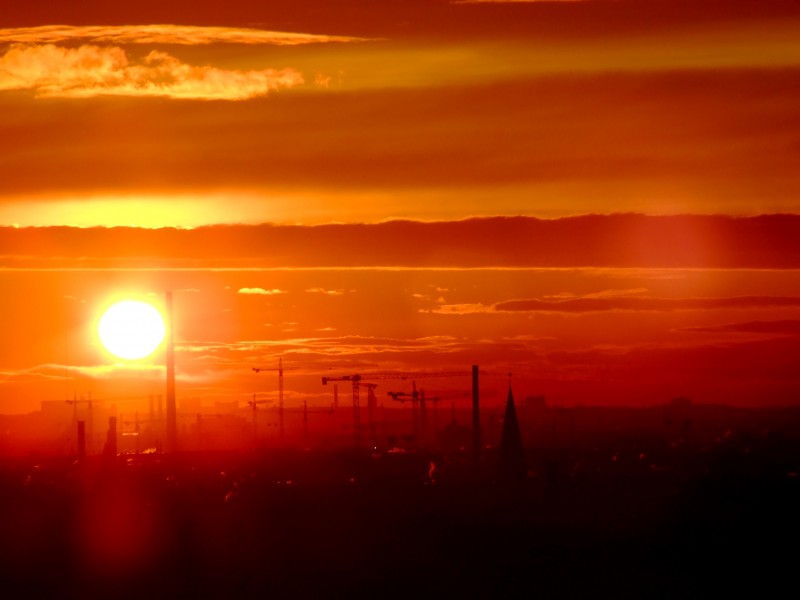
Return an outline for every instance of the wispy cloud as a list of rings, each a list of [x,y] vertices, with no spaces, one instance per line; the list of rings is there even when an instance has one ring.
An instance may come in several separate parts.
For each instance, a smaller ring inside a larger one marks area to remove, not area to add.
[[[240,288],[237,292],[238,294],[247,295],[273,295],[284,294],[289,293],[285,290],[275,289],[267,289],[256,287],[248,287],[244,288]]]
[[[729,297],[683,298],[633,297],[618,296],[620,297],[588,297],[560,300],[529,299],[503,301],[492,306],[495,311],[506,312],[591,312],[616,310],[623,311],[663,311],[686,310],[706,310],[771,307],[800,307],[800,297],[751,296]]]
[[[489,304],[479,303],[445,304],[429,308],[418,309],[420,313],[456,315],[540,312],[555,313],[582,313],[616,311],[638,311],[667,312],[683,310],[703,310],[800,307],[800,297],[768,296],[713,297],[699,298],[670,298],[630,296],[625,294],[614,295],[611,290],[582,296],[550,296],[543,298],[510,300]],[[641,290],[629,290],[633,293],[637,293]]]
[[[735,323],[718,326],[698,327],[684,328],[683,331],[702,333],[734,333],[778,335],[784,335],[795,336],[800,335],[800,321],[796,320],[775,320],[771,321],[756,321],[741,323]]]
[[[432,308],[419,309],[419,313],[430,313],[456,315],[477,314],[495,312],[494,306],[480,303],[462,303],[460,304],[445,304]]]
[[[0,29],[0,43],[42,44],[63,42],[86,41],[96,43],[125,44],[163,44],[202,45],[216,43],[260,45],[293,45],[335,42],[354,42],[369,41],[363,38],[302,33],[269,31],[250,28],[210,27],[163,24],[151,25],[107,26],[80,26],[54,25]]]
[[[40,367],[15,370],[8,370],[0,371],[0,383],[21,383],[46,380],[61,380],[65,379],[63,367],[61,367],[60,372],[42,372]]]
[[[647,288],[631,288],[629,289],[608,289],[582,295],[569,292],[544,297],[548,300],[568,300],[580,298],[612,298],[638,296],[645,294],[649,291]]]
[[[311,293],[315,293],[334,296],[339,296],[344,294],[344,289],[333,289],[315,288],[311,288],[306,290],[306,292]]]
[[[140,60],[131,60],[122,48],[85,45],[75,48],[65,48],[50,44],[31,46],[14,45],[0,59],[0,90],[30,90],[38,97],[82,98],[100,96],[168,97],[178,99],[222,100],[244,100],[265,95],[280,88],[289,88],[303,83],[303,74],[291,68],[244,71],[223,69],[207,66],[191,66],[164,52],[152,51]]]
[[[178,351],[195,353],[195,360],[216,365],[218,367],[238,367],[243,364],[250,365],[255,360],[259,360],[265,364],[281,355],[287,367],[299,364],[304,368],[315,368],[331,366],[328,360],[332,357],[419,353],[451,354],[473,346],[478,342],[447,336],[435,336],[411,339],[349,335],[328,337],[298,337],[279,340],[250,340],[231,343],[203,342],[186,342],[179,345]],[[333,332],[334,328],[325,328],[319,331]],[[314,358],[327,361],[319,364],[314,362]]]
[[[160,365],[132,363],[116,363],[97,365],[69,365],[68,368],[64,365],[52,363],[45,363],[26,369],[11,371],[0,372],[0,380],[31,380],[36,379],[59,380],[70,379],[77,376],[98,379],[111,379],[121,375],[134,375],[147,378],[163,378],[164,367]]]
[[[163,377],[164,367],[160,365],[142,364],[132,364],[116,363],[107,365],[70,366],[70,371],[73,375],[78,374],[89,377],[98,379],[113,378],[121,374],[134,374],[141,377],[159,378]]]

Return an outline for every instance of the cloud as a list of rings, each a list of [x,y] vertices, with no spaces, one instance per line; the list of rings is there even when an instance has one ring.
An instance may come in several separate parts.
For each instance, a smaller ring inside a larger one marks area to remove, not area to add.
[[[222,368],[239,368],[243,365],[270,364],[282,356],[286,370],[316,372],[320,369],[335,366],[329,359],[393,355],[397,357],[413,354],[450,354],[462,352],[482,343],[449,336],[435,336],[412,339],[350,335],[342,335],[333,337],[297,337],[280,340],[249,340],[230,343],[204,342],[186,342],[178,347],[178,351],[204,355],[192,359]],[[321,332],[333,332],[335,328],[321,328]],[[493,346],[496,342],[487,342],[487,346]],[[381,364],[385,365],[386,358],[381,358]],[[378,366],[372,363],[371,368]]]
[[[363,48],[348,45],[329,56],[330,47],[278,50],[288,63],[257,63],[257,68],[291,66],[304,73],[304,91],[311,91],[316,68],[332,70],[341,59],[350,83],[381,74],[375,89],[346,88],[359,97],[357,110],[349,93],[272,94],[268,111],[260,102],[203,105],[187,112],[182,103],[142,102],[136,120],[153,127],[135,127],[122,107],[84,114],[71,102],[50,102],[47,111],[31,111],[20,94],[5,94],[0,135],[0,178],[3,182],[2,222],[23,224],[183,225],[274,220],[305,223],[343,220],[341,206],[347,205],[349,221],[375,221],[397,216],[423,216],[427,219],[494,213],[551,216],[597,211],[635,210],[664,213],[721,211],[740,214],[794,210],[800,187],[796,176],[797,146],[786,136],[797,120],[800,68],[733,70],[566,74],[498,82],[494,73],[506,64],[549,62],[485,52],[463,52],[464,56],[487,55],[493,70],[470,85],[444,85],[437,70],[413,89],[393,87],[406,76],[384,65],[407,64],[412,72],[428,62],[449,73],[473,73],[469,65],[456,70],[448,60],[417,61],[403,55],[373,56],[362,65]],[[256,53],[227,51],[221,68],[255,68],[235,61],[276,55],[261,49]],[[206,64],[188,56],[217,56],[212,48],[165,50],[191,64]],[[52,206],[35,211],[26,210],[25,199],[48,200]],[[141,199],[144,210],[132,210],[130,199]],[[112,129],[125,131],[125,137],[104,135]],[[634,50],[614,56],[637,56]],[[199,202],[205,210],[188,209]]]
[[[330,290],[322,288],[311,288],[306,290],[306,292],[311,293],[316,293],[334,296],[344,295],[344,289],[332,289]]]
[[[769,334],[795,336],[800,335],[800,321],[796,320],[774,320],[772,321],[755,321],[740,323],[735,323],[718,326],[683,328],[681,331],[685,331],[701,333],[746,333]]]
[[[86,41],[95,43],[126,44],[162,44],[201,45],[218,43],[258,45],[293,45],[336,42],[355,42],[370,41],[365,38],[271,31],[249,28],[211,27],[161,24],[152,25],[108,26],[79,26],[57,25],[0,29],[0,43],[49,44],[62,42]]]
[[[98,365],[68,365],[68,375],[65,375],[65,365],[50,363],[46,363],[31,368],[13,372],[0,372],[0,380],[5,379],[18,378],[58,380],[71,379],[77,376],[81,376],[96,379],[112,379],[122,374],[126,374],[152,378],[163,378],[165,366],[142,363],[118,363]]]
[[[492,306],[493,310],[499,312],[557,312],[576,313],[606,311],[663,311],[686,310],[708,310],[773,307],[800,307],[800,297],[746,296],[737,297],[681,298],[621,297],[586,297],[563,300],[532,299],[503,301]]]
[[[518,335],[510,336],[506,336],[501,339],[506,341],[525,342],[540,342],[545,341],[549,342],[555,339],[551,337],[543,337],[531,334],[520,334]]]
[[[132,364],[115,363],[117,364],[105,365],[70,366],[70,371],[74,374],[78,374],[98,379],[113,378],[122,373],[127,374],[135,374],[138,376],[147,376],[158,379],[163,378],[164,367],[160,365]]]
[[[660,298],[632,296],[627,294],[643,291],[635,288],[634,290],[616,290],[620,294],[614,294],[615,290],[607,290],[578,297],[565,295],[551,296],[521,300],[507,300],[493,304],[476,303],[472,304],[445,304],[432,308],[419,309],[419,313],[447,315],[461,315],[540,312],[553,313],[584,313],[614,311],[634,311],[667,312],[679,310],[709,310],[755,308],[800,307],[800,297],[788,296],[739,296],[727,298]],[[754,333],[795,333],[791,330],[784,331],[793,324],[796,328],[798,321],[777,321],[776,322],[758,323],[761,329],[754,329],[754,324],[742,325],[743,329],[726,328],[690,328],[683,331],[715,332],[722,331],[740,331]]]
[[[478,314],[496,312],[493,306],[480,303],[463,303],[461,304],[443,304],[437,307],[428,309],[419,309],[419,313],[445,314],[448,315],[455,315]]]
[[[432,222],[396,221],[373,224],[281,225],[227,225],[198,227],[194,229],[80,228],[58,227],[26,228],[0,227],[0,265],[12,267],[37,262],[45,266],[76,266],[103,268],[104,263],[118,269],[125,266],[226,268],[231,267],[289,267],[554,268],[600,268],[599,275],[608,276],[610,268],[634,269],[626,274],[640,279],[643,269],[652,269],[651,278],[680,276],[674,269],[701,268],[800,269],[800,215],[770,215],[754,217],[694,216],[667,217],[612,214],[546,220],[527,217],[474,219]],[[638,295],[639,288],[605,293]]]
[[[13,371],[0,371],[0,384],[11,383],[25,383],[46,380],[51,380],[56,381],[65,379],[64,370],[62,366],[59,372],[40,372],[41,367],[24,369]]]
[[[245,288],[240,288],[237,292],[237,294],[250,295],[271,295],[284,294],[288,293],[287,291],[278,289],[272,289],[268,290],[263,288],[252,288],[249,287]]]
[[[553,299],[557,299],[562,300],[580,298],[611,298],[637,296],[647,293],[649,290],[645,288],[631,288],[627,289],[608,289],[586,294],[580,296],[569,292],[546,297],[548,300]]]
[[[289,88],[303,83],[303,74],[291,68],[244,71],[219,69],[214,67],[189,65],[163,52],[152,51],[139,61],[132,61],[122,48],[85,45],[75,48],[67,48],[47,44],[32,46],[13,45],[0,59],[0,90],[30,90],[38,97],[82,98],[100,96],[166,97],[178,99],[222,100],[244,100],[265,95],[280,88]]]
[[[788,307],[800,307],[800,297],[751,296],[696,298],[673,298],[641,297],[628,295],[624,292],[638,293],[642,290],[619,290],[622,294],[614,295],[613,290],[609,290],[579,297],[571,297],[564,295],[533,299],[509,300],[491,304],[476,303],[454,304],[445,304],[432,308],[418,309],[420,313],[456,315],[543,312],[552,313],[582,313],[616,311],[636,311],[667,312],[681,310],[710,310]],[[722,331],[718,329],[695,328],[690,331]]]

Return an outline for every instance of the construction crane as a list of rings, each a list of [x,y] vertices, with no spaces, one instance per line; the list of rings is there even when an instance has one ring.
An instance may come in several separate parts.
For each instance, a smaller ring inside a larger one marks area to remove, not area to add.
[[[441,399],[437,397],[427,398],[424,389],[417,390],[416,386],[416,382],[413,382],[413,388],[411,392],[388,392],[388,394],[394,401],[405,402],[406,398],[410,399],[412,410],[412,435],[414,440],[419,444],[423,446],[427,445],[429,436],[427,417],[426,401],[430,401],[434,402],[434,431],[438,430],[438,415],[436,409],[436,403]]]
[[[279,421],[279,436],[281,440],[284,438],[284,396],[283,392],[284,388],[284,382],[283,377],[284,369],[282,363],[282,359],[281,357],[277,368],[259,368],[253,367],[252,370],[256,373],[263,371],[278,371],[279,389],[279,401],[278,405]]]
[[[257,400],[257,394],[254,392],[252,400],[248,401],[248,406],[252,407],[252,419],[253,441],[254,446],[258,445],[257,444],[257,406],[260,404],[265,404],[268,402],[265,400]]]
[[[360,423],[360,388],[363,381],[390,380],[403,380],[424,378],[431,377],[459,377],[472,375],[471,371],[452,371],[450,372],[381,372],[369,374],[362,374],[348,375],[333,377],[322,377],[322,385],[326,385],[331,381],[351,381],[353,388],[353,417],[354,437],[355,447],[360,447],[361,424]]]
[[[412,436],[417,444],[425,441],[427,425],[425,418],[425,395],[423,390],[417,390],[415,380],[411,392],[394,392],[390,391],[386,393],[395,401],[403,403],[408,399],[411,403],[412,415]]]

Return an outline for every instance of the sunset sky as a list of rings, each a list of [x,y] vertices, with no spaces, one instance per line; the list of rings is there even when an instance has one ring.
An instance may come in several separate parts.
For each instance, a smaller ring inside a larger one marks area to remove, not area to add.
[[[247,401],[255,391],[273,399],[278,385],[271,374],[252,374],[252,366],[287,365],[287,404],[331,402],[319,376],[393,370],[484,369],[486,385],[503,388],[511,371],[517,395],[544,394],[555,403],[653,405],[684,395],[697,401],[749,405],[797,403],[800,386],[800,8],[796,1],[397,1],[335,0],[113,3],[90,0],[80,3],[16,2],[0,11],[0,322],[0,414],[37,410],[40,402],[89,393],[106,398],[163,392],[163,352],[143,361],[121,362],[101,349],[94,326],[111,300],[131,296],[163,304],[163,291],[174,291],[178,397]],[[468,381],[426,382],[427,389],[468,387]],[[409,385],[385,383],[377,393]]]

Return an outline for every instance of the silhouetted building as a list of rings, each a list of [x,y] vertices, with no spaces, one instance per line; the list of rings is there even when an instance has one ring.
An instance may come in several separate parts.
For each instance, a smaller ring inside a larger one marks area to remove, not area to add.
[[[526,477],[527,471],[518,420],[510,384],[509,386],[503,425],[498,464],[498,476],[504,480],[520,480]]]

